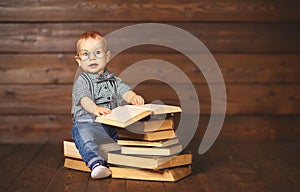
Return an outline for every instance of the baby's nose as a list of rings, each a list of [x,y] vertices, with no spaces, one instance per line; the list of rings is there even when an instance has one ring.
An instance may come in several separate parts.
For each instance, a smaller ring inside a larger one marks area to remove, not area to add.
[[[95,53],[91,53],[89,59],[92,60],[96,59]]]

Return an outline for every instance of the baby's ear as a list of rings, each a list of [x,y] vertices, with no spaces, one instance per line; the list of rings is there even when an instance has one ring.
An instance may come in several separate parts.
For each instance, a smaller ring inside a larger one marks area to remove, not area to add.
[[[78,55],[77,54],[74,58],[78,64],[80,67],[81,65],[81,60],[80,60]]]
[[[111,53],[110,51],[106,51],[106,58],[105,56],[106,60],[106,64],[107,63],[110,61]]]

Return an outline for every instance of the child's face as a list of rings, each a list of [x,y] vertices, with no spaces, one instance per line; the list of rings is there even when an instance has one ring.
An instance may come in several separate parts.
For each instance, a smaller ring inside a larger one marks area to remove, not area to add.
[[[92,73],[102,74],[104,71],[106,65],[110,58],[110,52],[106,50],[105,44],[102,39],[96,38],[98,39],[89,38],[81,41],[78,48],[78,56],[75,57],[76,60],[81,67],[83,71],[87,72]]]

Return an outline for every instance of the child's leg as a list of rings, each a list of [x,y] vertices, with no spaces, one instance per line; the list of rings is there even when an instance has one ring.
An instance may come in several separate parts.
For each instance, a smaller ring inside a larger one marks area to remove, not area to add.
[[[108,135],[115,141],[117,141],[118,137],[117,131],[115,127],[113,126],[111,126],[103,124],[103,126]]]
[[[81,155],[87,166],[91,169],[92,169],[95,164],[99,163],[103,166],[105,161],[103,157],[101,157],[98,151],[98,146],[105,143],[114,143],[115,141],[108,135],[106,131],[102,126],[102,125],[98,123],[80,122],[76,122],[73,124],[72,135],[75,143]]]

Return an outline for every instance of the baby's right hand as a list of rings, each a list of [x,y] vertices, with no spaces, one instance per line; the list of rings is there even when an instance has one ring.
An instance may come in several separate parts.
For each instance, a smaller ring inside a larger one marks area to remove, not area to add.
[[[96,108],[95,106],[94,115],[98,116],[107,115],[105,114],[110,114],[111,112],[111,110],[107,108],[98,106]]]

